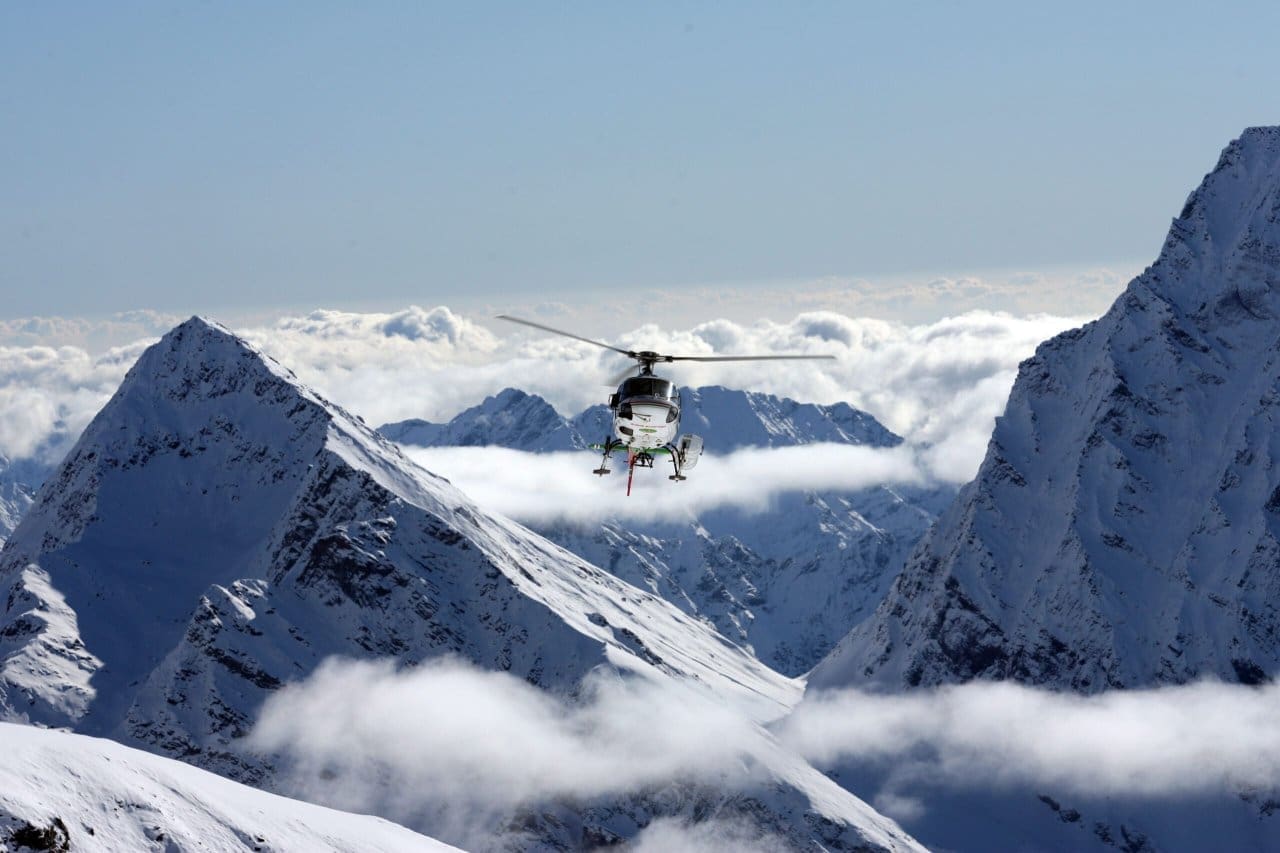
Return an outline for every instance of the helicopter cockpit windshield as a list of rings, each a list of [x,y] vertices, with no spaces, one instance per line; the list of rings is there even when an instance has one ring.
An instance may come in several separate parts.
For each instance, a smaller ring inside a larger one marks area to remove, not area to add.
[[[650,376],[631,377],[623,382],[619,389],[619,396],[622,401],[637,398],[644,398],[674,401],[676,397],[676,390],[674,384],[666,379]]]

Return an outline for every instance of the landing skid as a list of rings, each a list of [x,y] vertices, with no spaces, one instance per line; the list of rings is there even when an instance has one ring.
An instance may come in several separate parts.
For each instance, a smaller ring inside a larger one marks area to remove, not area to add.
[[[624,446],[621,441],[614,439],[605,439],[602,461],[600,467],[592,471],[592,473],[599,476],[603,476],[611,473],[611,469],[607,467],[612,452]]]
[[[608,438],[603,445],[595,445],[604,449],[600,466],[591,472],[601,477],[612,472],[608,465],[613,451],[626,448],[627,453],[627,495],[630,496],[636,468],[653,468],[655,464],[655,456],[647,450],[636,450],[619,440]],[[665,448],[654,452],[668,454],[671,458],[675,474],[668,476],[671,481],[683,481],[687,479],[683,474],[685,458],[678,446],[669,443]]]
[[[668,444],[667,449],[674,469],[674,473],[668,477],[669,480],[679,482],[685,481],[688,478],[682,474],[681,455],[678,448],[673,444]]]

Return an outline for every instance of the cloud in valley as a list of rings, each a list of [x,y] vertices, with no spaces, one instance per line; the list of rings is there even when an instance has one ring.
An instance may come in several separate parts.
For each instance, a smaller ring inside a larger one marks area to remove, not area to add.
[[[661,818],[650,823],[627,848],[628,853],[718,853],[791,853],[794,848],[783,839],[763,835],[758,827],[751,826],[744,821],[710,820],[699,823],[687,823],[671,818]]]
[[[888,449],[831,444],[740,451],[725,455],[706,454],[684,482],[674,486],[666,480],[672,469],[667,458],[657,457],[654,469],[637,469],[631,497],[626,496],[626,454],[614,454],[611,476],[593,477],[589,471],[597,465],[600,457],[589,452],[537,454],[501,448],[403,448],[416,463],[446,478],[485,508],[530,524],[564,520],[582,522],[614,517],[648,520],[685,518],[713,507],[735,507],[749,512],[767,509],[770,500],[784,492],[808,490],[853,491],[880,485],[924,484],[930,478],[914,450],[906,446]]]
[[[922,781],[956,788],[1023,785],[1045,786],[1085,795],[1154,797],[1222,793],[1280,785],[1280,686],[1252,687],[1206,682],[1158,689],[1114,691],[1092,696],[1045,691],[1008,683],[978,683],[894,696],[843,690],[809,696],[776,730],[783,742],[820,767],[863,762],[893,767],[900,784]]]

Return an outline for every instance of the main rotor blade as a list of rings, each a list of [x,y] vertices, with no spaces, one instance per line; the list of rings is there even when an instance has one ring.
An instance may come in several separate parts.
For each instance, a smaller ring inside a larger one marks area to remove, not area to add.
[[[632,376],[638,369],[637,365],[632,365],[619,373],[610,380],[610,383],[607,387],[615,388],[619,385],[626,379]]]
[[[787,360],[836,360],[836,356],[830,355],[764,355],[762,356],[673,356],[663,357],[668,361],[724,362],[735,361]]]
[[[632,357],[636,356],[634,352],[622,349],[605,343],[590,339],[534,322],[506,315],[497,315],[496,319],[500,319],[534,328],[591,344]]]

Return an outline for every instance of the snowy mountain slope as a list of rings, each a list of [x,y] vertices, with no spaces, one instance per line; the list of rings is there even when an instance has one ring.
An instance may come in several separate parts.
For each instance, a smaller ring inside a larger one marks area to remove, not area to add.
[[[35,492],[48,472],[48,468],[34,459],[13,462],[0,453],[0,545],[9,536],[33,501]]]
[[[779,496],[765,512],[754,514],[739,510],[713,510],[687,522],[641,522],[615,519],[594,527],[565,523],[537,528],[543,535],[636,586],[646,589],[709,621],[722,635],[748,645],[763,662],[788,675],[801,675],[818,662],[853,625],[873,612],[910,550],[934,518],[910,490],[884,487],[849,493],[795,493]]]
[[[1252,128],[1231,144],[1173,223],[1158,260],[1133,282],[1102,319],[1043,343],[1023,366],[979,472],[917,550],[874,617],[856,628],[812,675],[813,687],[868,682],[893,687],[995,677],[1086,691],[1214,677],[1251,684],[1280,671],[1280,452],[1280,350],[1276,332],[1280,311],[1280,128]]]
[[[675,802],[686,819],[708,822],[709,826],[749,826],[751,841],[760,840],[759,849],[855,851],[897,850],[923,853],[927,849],[899,827],[795,755],[781,748],[751,758],[768,769],[753,782],[743,785],[741,780],[726,779],[723,789],[677,781],[630,798],[607,800],[601,798],[567,810],[562,803],[522,814],[519,821],[542,838],[555,838],[560,845],[549,849],[604,849],[634,836],[658,816],[672,813]],[[846,826],[856,816],[861,835],[850,832]],[[730,839],[721,846],[710,846],[711,850],[735,849]],[[521,845],[506,849],[529,849]]]
[[[0,546],[16,526],[21,517],[30,506],[33,500],[33,491],[23,483],[11,481],[0,482]]]
[[[544,399],[512,388],[508,388],[461,413],[444,425],[416,419],[383,425],[378,431],[393,442],[424,447],[447,446],[480,446],[496,444],[506,447],[541,452],[584,448],[599,438],[587,440]]]
[[[1166,794],[1161,796],[1119,795],[1110,792],[1090,795],[1048,784],[1015,786],[978,783],[964,789],[916,774],[910,778],[898,768],[882,767],[871,773],[864,767],[837,766],[822,768],[850,789],[871,792],[887,787],[900,802],[910,803],[900,818],[904,827],[930,849],[970,853],[999,851],[1049,853],[1193,853],[1219,851],[1262,853],[1280,849],[1280,803],[1274,791],[1243,790],[1239,792]]]
[[[837,403],[830,406],[799,402],[759,392],[731,390],[718,386],[682,389],[682,430],[715,437],[717,453],[747,447],[777,447],[826,442],[879,447],[893,447],[902,443],[902,438],[891,432],[869,414],[844,403]]]
[[[783,495],[764,513],[720,509],[683,522],[641,522],[617,519],[589,526],[571,523],[538,526],[540,533],[583,558],[711,623],[724,636],[750,646],[759,658],[780,672],[797,676],[815,665],[853,625],[872,611],[914,545],[953,493],[948,486],[930,488],[880,487],[852,493],[808,493]],[[715,452],[827,442],[894,448],[903,441],[867,414],[845,404],[819,407],[765,394],[709,387],[682,390],[682,428],[700,433]],[[427,446],[493,445],[531,450],[567,450],[586,446],[589,436],[603,437],[611,422],[605,406],[592,407],[571,420],[562,418],[542,399],[510,388],[444,424],[410,430],[395,424],[380,429],[395,440]]]
[[[225,851],[266,850],[299,853],[326,851],[448,851],[457,849],[375,817],[336,811],[257,790],[173,760],[155,756],[110,741],[0,722],[0,824],[0,850],[194,850]]]
[[[272,783],[272,759],[237,748],[265,697],[336,655],[359,658],[393,657],[406,665],[448,653],[567,696],[601,667],[630,677],[694,682],[761,721],[776,717],[798,698],[801,688],[657,596],[635,589],[510,521],[481,512],[447,482],[419,468],[358,420],[299,385],[290,373],[221,327],[193,317],[147,351],[53,475],[0,554],[0,583],[7,593],[0,619],[0,706],[6,716],[105,734],[245,780]],[[911,842],[897,827],[805,765],[774,771],[765,808],[789,826],[793,844],[804,845],[820,824],[831,843],[910,849]],[[713,799],[658,803],[669,814],[692,816],[732,798],[720,792]],[[573,845],[570,838],[552,833],[544,843]]]

